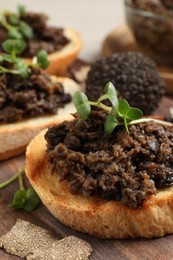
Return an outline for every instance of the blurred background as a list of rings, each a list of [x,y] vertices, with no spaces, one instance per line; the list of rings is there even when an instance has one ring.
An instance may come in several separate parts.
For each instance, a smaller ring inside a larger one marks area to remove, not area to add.
[[[173,42],[172,38],[173,32],[173,7],[172,0],[100,0],[90,0],[86,1],[78,0],[27,0],[0,0],[0,7],[7,10],[16,11],[17,5],[22,4],[26,5],[26,10],[29,11],[44,13],[49,17],[49,24],[56,27],[68,28],[72,28],[78,31],[81,35],[83,43],[83,47],[78,57],[84,61],[91,63],[103,56],[109,56],[114,53],[118,53],[132,51],[142,52],[144,54],[151,57],[157,64],[161,77],[166,81],[166,93],[173,94]]]
[[[14,11],[18,4],[24,4],[27,10],[30,10],[38,12],[43,12],[49,16],[49,24],[62,27],[74,28],[80,32],[83,40],[84,45],[79,57],[87,61],[93,61],[100,56],[101,47],[104,39],[110,31],[111,31],[116,27],[123,24],[125,22],[124,11],[124,5],[123,0],[86,0],[88,1],[80,0],[18,0],[0,0],[0,7]]]

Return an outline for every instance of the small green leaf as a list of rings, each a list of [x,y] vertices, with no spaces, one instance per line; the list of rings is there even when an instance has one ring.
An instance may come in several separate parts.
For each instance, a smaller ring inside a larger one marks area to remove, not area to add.
[[[21,59],[17,58],[13,58],[10,54],[6,54],[4,52],[2,55],[3,60],[8,62],[11,63],[17,62]]]
[[[48,56],[47,52],[45,50],[41,50],[37,55],[37,62],[40,67],[44,69],[46,69],[48,66],[49,65]]]
[[[104,90],[104,92],[107,93],[114,95],[118,95],[117,94],[116,90],[113,84],[111,83],[113,82],[109,82],[105,85]]]
[[[26,200],[23,207],[25,211],[31,211],[35,209],[38,205],[40,203],[40,199],[36,192],[35,191],[31,186],[28,190],[27,188],[26,195]]]
[[[2,44],[3,49],[7,52],[13,54],[13,53],[18,54],[19,54],[24,51],[25,47],[25,42],[23,40],[15,39],[9,39],[4,42]]]
[[[14,194],[13,203],[9,205],[10,208],[17,209],[22,208],[25,202],[26,196],[26,191],[24,190],[19,190]]]
[[[19,17],[15,14],[11,14],[8,18],[10,24],[15,26],[18,25],[19,25]]]
[[[104,129],[105,133],[110,134],[112,133],[115,128],[115,127],[119,125],[119,123],[115,116],[112,115],[108,115],[105,120],[104,125]]]
[[[111,115],[115,116],[115,118],[118,114],[117,111],[114,106],[112,106]]]
[[[119,107],[119,102],[117,96],[117,92],[114,86],[111,82],[108,82],[105,86],[104,90],[106,94],[108,99],[110,100],[112,104],[115,108],[117,111]]]
[[[19,70],[20,76],[23,78],[28,78],[29,76],[28,68],[24,67],[20,69]]]
[[[140,119],[143,115],[142,111],[141,110],[137,108],[132,107],[128,110],[127,115],[127,117],[131,119],[131,120],[135,120]]]
[[[0,55],[0,62],[2,62],[4,60],[2,55]]]
[[[88,103],[84,103],[82,104],[77,107],[76,108],[78,113],[83,120],[86,120],[88,117],[90,113],[91,109],[90,105]]]
[[[5,54],[5,53],[1,55],[4,61],[6,61],[10,63],[11,62],[13,62],[13,59],[11,55],[7,54]]]
[[[28,70],[28,66],[24,63],[23,62],[21,59],[19,62],[18,60],[18,62],[14,64],[14,69],[19,71],[20,74],[22,78],[28,78],[29,74]]]
[[[12,30],[8,30],[8,38],[15,39],[22,39],[23,38],[21,33],[16,29],[10,29]]]
[[[90,106],[87,96],[82,92],[78,91],[74,94],[73,99],[73,101],[77,111],[81,118],[85,120],[87,119],[89,115],[91,110],[91,106]]]
[[[20,23],[20,31],[25,38],[28,39],[32,37],[33,35],[33,31],[31,27],[26,23],[22,21]]]
[[[124,116],[125,115],[126,115],[128,111],[130,108],[130,107],[128,103],[125,99],[121,99],[119,102],[119,110],[120,114]]]
[[[25,6],[20,4],[19,6],[18,4],[18,14],[21,18],[21,16],[25,15],[26,11],[25,8],[26,10]]]

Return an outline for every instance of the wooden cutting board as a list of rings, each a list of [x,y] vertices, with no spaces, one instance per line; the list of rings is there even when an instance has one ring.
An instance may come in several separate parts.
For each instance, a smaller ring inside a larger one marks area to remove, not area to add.
[[[127,25],[123,25],[116,28],[107,35],[103,43],[102,48],[102,53],[104,56],[108,56],[115,53],[125,52],[130,51],[134,51],[141,52],[147,55],[143,49],[139,46],[134,37],[133,34]],[[173,67],[163,66],[158,65],[158,69],[162,77],[166,82],[166,92],[169,93],[173,94]]]
[[[91,244],[93,248],[93,252],[91,260],[129,260],[131,259],[136,260],[141,259],[145,260],[152,259],[163,260],[161,259],[168,260],[173,259],[173,235],[166,236],[161,238],[148,240],[144,239],[137,239],[133,240],[129,239],[125,240],[103,240],[75,231],[68,227],[67,227],[54,218],[42,204],[37,209],[30,213],[27,213],[22,210],[15,211],[7,207],[12,202],[12,198],[14,193],[18,188],[18,183],[14,183],[1,191],[0,206],[0,235],[5,234],[15,223],[18,218],[23,219],[47,229],[53,232],[57,237],[59,239],[69,235],[74,235],[87,241]],[[23,166],[25,162],[25,156],[23,155],[16,158],[11,159],[0,163],[0,182],[5,181],[14,174],[16,170],[19,166]],[[168,98],[164,98],[159,107],[155,112],[155,114],[159,114],[165,116],[170,116],[169,108],[172,106],[173,108],[173,100]],[[5,251],[0,250],[0,260],[20,259],[4,252]],[[28,187],[28,182],[25,177],[25,186]]]

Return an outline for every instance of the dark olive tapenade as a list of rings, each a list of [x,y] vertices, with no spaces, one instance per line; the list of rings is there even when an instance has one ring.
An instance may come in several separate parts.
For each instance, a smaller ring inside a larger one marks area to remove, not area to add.
[[[56,114],[58,108],[63,107],[67,103],[71,101],[71,95],[64,93],[64,90],[62,84],[57,82],[52,81],[51,78],[40,69],[31,67],[31,72],[26,80],[19,75],[9,74],[0,74],[0,124],[15,122],[20,121],[24,119],[47,114]]]
[[[33,36],[30,38],[26,40],[26,47],[24,51],[21,55],[23,57],[27,58],[31,58],[37,55],[38,52],[43,49],[49,53],[49,54],[60,50],[67,44],[71,41],[64,35],[64,29],[50,26],[48,26],[47,22],[48,18],[46,15],[39,13],[26,12],[26,13],[22,15],[20,19],[26,23],[31,27],[33,32]],[[1,47],[3,42],[8,38],[8,33],[6,29],[4,27],[0,26],[0,43]],[[8,20],[8,15],[7,18]]]
[[[81,193],[86,196],[98,195],[105,199],[119,201],[128,206],[134,208],[139,207],[147,197],[156,193],[158,189],[168,187],[173,184],[173,127],[159,124],[153,121],[131,125],[129,127],[129,134],[126,133],[124,127],[117,127],[111,135],[104,134],[103,123],[106,115],[99,111],[92,111],[89,118],[85,121],[77,117],[72,122],[64,122],[59,125],[53,127],[48,130],[45,136],[47,143],[48,158],[52,165],[54,173],[58,172],[62,181],[68,178],[70,191],[73,193]]]

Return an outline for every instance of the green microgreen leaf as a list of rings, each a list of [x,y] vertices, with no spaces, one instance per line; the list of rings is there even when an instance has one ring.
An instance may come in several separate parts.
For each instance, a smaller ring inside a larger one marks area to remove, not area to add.
[[[22,21],[20,23],[20,31],[24,37],[24,38],[28,39],[32,37],[33,35],[33,31],[31,27],[26,23]]]
[[[3,60],[3,57],[1,53],[0,55],[0,62],[4,61]]]
[[[26,10],[25,6],[20,4],[20,6],[19,4],[17,8],[18,10],[18,16],[20,17],[25,15],[26,11]]]
[[[22,32],[17,31],[19,30],[14,29],[10,29],[8,32],[8,37],[11,39],[22,39],[23,37],[21,33]]]
[[[9,54],[6,54],[5,53],[1,54],[1,56],[2,60],[0,61],[6,61],[10,63],[13,63],[14,62],[14,58]]]
[[[133,123],[134,122],[142,117],[142,112],[137,108],[131,107],[125,99],[118,100],[117,93],[117,92],[114,86],[110,81],[104,88],[105,94],[101,96],[98,100],[94,102],[89,100],[85,94],[81,92],[76,92],[73,98],[73,101],[78,113],[83,120],[87,119],[91,111],[91,106],[94,106],[99,108],[105,111],[107,115],[104,124],[104,129],[105,133],[110,134],[111,134],[118,125],[124,125],[124,126],[128,134],[129,132],[128,125],[133,119]],[[109,107],[101,102],[107,99],[112,102],[111,103],[112,107]]]
[[[24,78],[28,77],[31,70],[28,68],[36,66],[39,67],[43,69],[47,68],[49,64],[47,52],[43,50],[43,51],[39,52],[37,56],[37,62],[35,65],[34,63],[30,64],[22,64],[21,66],[21,59],[17,58],[17,55],[22,53],[25,50],[26,46],[25,41],[26,41],[33,36],[33,30],[31,26],[21,19],[25,14],[25,6],[23,5],[19,5],[18,7],[18,11],[15,15],[15,13],[4,12],[0,13],[0,20],[1,26],[5,28],[7,31],[8,39],[4,42],[2,44],[3,49],[6,53],[5,54],[1,56],[0,61],[2,64],[0,64],[0,74],[6,73],[17,74]],[[9,65],[8,63],[10,63],[10,67]]]
[[[43,50],[38,53],[37,58],[37,62],[36,64],[32,63],[33,64],[24,63],[24,62],[21,58],[17,57],[16,58],[16,54],[20,54],[24,49],[25,47],[25,43],[23,40],[15,39],[8,39],[10,40],[6,40],[2,45],[5,51],[9,53],[7,54],[5,53],[1,54],[0,62],[6,61],[7,62],[12,64],[10,64],[10,68],[9,70],[9,66],[5,67],[4,64],[0,65],[0,73],[8,73],[17,74],[21,76],[23,78],[28,78],[29,76],[30,70],[31,72],[30,67],[35,66],[46,69],[49,63],[47,57],[48,57],[47,52]]]
[[[116,117],[118,114],[118,110],[114,108],[116,107],[112,106],[111,113],[111,115],[114,115]]]
[[[20,22],[18,15],[14,14],[12,14],[8,17],[9,23],[12,25],[16,25],[14,26],[19,25],[19,20]]]
[[[125,116],[130,108],[129,104],[128,103],[125,99],[121,99],[120,101],[119,99],[119,113],[124,116],[124,114]]]
[[[7,31],[12,28],[14,27],[8,23],[7,19],[6,15],[7,17],[7,13],[5,11],[4,13],[0,13],[0,19],[2,28],[3,26]]]
[[[117,95],[117,92],[114,86],[111,82],[108,82],[105,86],[104,90],[107,96],[107,99],[109,99],[114,107],[115,107],[116,111],[117,109],[118,111],[119,103]]]
[[[46,69],[48,66],[49,65],[48,56],[47,52],[45,50],[41,50],[37,55],[37,63],[41,68]]]
[[[19,54],[23,52],[25,48],[25,42],[23,40],[13,39],[9,39],[4,42],[2,44],[3,49],[8,53],[11,53],[13,57],[14,54]]]
[[[28,78],[29,75],[28,66],[24,63],[23,62],[21,59],[20,61],[14,64],[14,69],[18,71],[22,78]]]
[[[33,36],[33,31],[32,27],[21,19],[21,18],[25,13],[25,8],[23,5],[19,5],[18,8],[18,12],[16,13],[8,13],[4,12],[0,14],[1,25],[7,30],[9,40],[10,39],[20,39],[27,40]]]
[[[107,116],[104,123],[104,130],[106,134],[111,134],[115,128],[115,127],[119,125],[119,123],[117,119],[114,117],[116,116],[114,116],[110,114],[110,115]]]
[[[89,115],[91,110],[91,106],[87,97],[83,92],[78,91],[74,94],[73,99],[73,101],[77,111],[82,119],[85,120],[87,119]]]
[[[28,68],[24,67],[19,70],[20,74],[21,77],[24,78],[28,78],[29,75]]]
[[[16,191],[13,198],[13,202],[9,205],[10,208],[17,209],[22,209],[22,208],[26,211],[31,211],[37,207],[40,202],[40,199],[35,191],[32,187],[29,187],[26,191],[23,182],[23,175],[24,171],[23,169],[19,169],[15,175],[8,180],[2,183],[0,183],[0,189],[4,189],[5,187],[9,185],[13,182],[18,179],[19,185],[19,190]]]
[[[22,208],[25,202],[26,198],[26,191],[24,190],[18,190],[14,195],[13,201],[12,204],[9,205],[9,207],[14,209],[18,209]]]
[[[140,119],[143,115],[142,111],[137,108],[132,107],[128,110],[127,115],[127,117],[132,120],[136,120]]]
[[[31,186],[28,190],[27,188],[26,195],[26,199],[24,204],[23,207],[25,211],[31,211],[35,209],[38,205],[40,203],[40,199],[36,192],[35,191]]]

